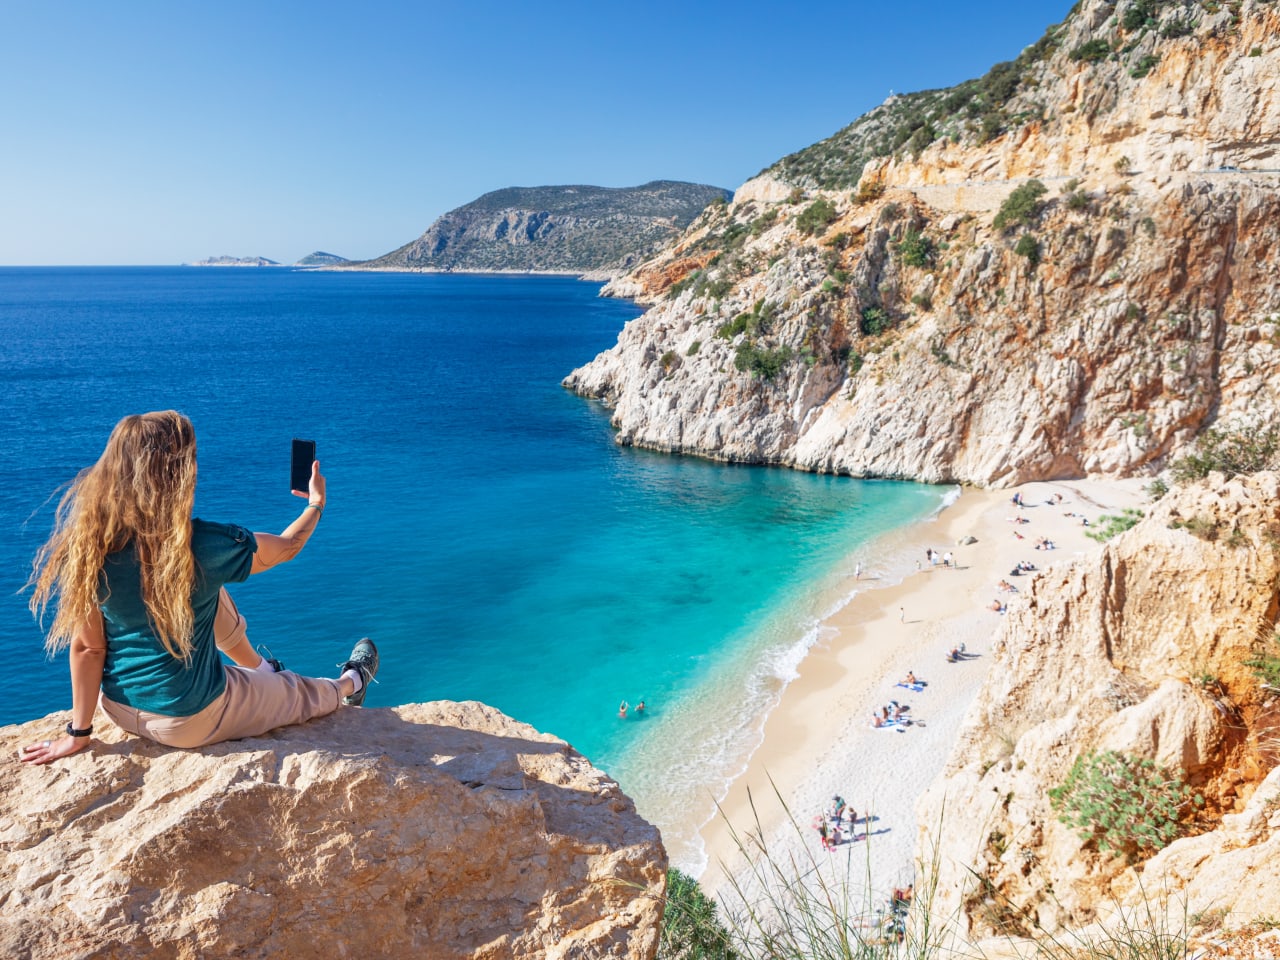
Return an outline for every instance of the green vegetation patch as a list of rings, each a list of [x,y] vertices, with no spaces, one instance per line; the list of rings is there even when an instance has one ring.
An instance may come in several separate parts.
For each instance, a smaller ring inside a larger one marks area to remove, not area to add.
[[[715,901],[704,892],[695,880],[677,869],[673,868],[668,871],[662,930],[657,955],[658,960],[739,960],[739,954],[731,947],[730,934],[719,918]]]
[[[1025,258],[1028,262],[1029,268],[1033,269],[1038,266],[1041,261],[1041,247],[1037,239],[1032,234],[1024,234],[1019,239],[1014,248],[1014,253]]]
[[[1110,46],[1105,39],[1096,38],[1085,42],[1072,50],[1070,54],[1070,59],[1079,62],[1095,62],[1107,58],[1112,51]]]
[[[1280,690],[1280,634],[1276,634],[1258,649],[1254,657],[1245,661],[1244,665],[1252,670],[1256,678],[1263,684],[1275,690]]]
[[[873,305],[863,309],[860,314],[860,329],[863,334],[869,336],[876,336],[892,328],[893,320],[889,313],[882,307]]]
[[[1206,429],[1197,439],[1193,452],[1175,461],[1170,469],[1173,480],[1178,483],[1187,483],[1202,479],[1213,472],[1222,472],[1229,478],[1276,467],[1280,449],[1280,426],[1248,426],[1239,423]]]
[[[753,336],[769,332],[778,309],[777,305],[765,299],[757,301],[750,312],[740,314],[732,320],[720,325],[715,334],[722,339],[731,340],[743,333],[748,333]]]
[[[1129,71],[1131,77],[1138,79],[1142,78],[1148,75],[1153,68],[1159,63],[1160,59],[1159,55],[1149,54],[1143,56]]]
[[[1049,791],[1050,802],[1060,821],[1076,829],[1083,840],[1096,840],[1099,850],[1108,850],[1134,858],[1156,852],[1180,836],[1183,817],[1193,808],[1203,805],[1203,798],[1193,792],[1181,777],[1150,760],[1110,751],[1091,751],[1077,758],[1064,783]]]
[[[994,64],[986,74],[949,88],[922,91],[894,96],[830,137],[780,160],[766,171],[786,182],[821,189],[851,189],[858,184],[867,162],[876,158],[907,153],[915,156],[932,143],[942,139],[987,141],[1033,115],[1014,111],[1009,103],[1034,80],[1034,69],[1061,45],[1063,25],[1054,25],[1035,43],[1025,48],[1014,60]]]
[[[826,229],[839,215],[835,205],[825,198],[819,198],[798,215],[795,222],[797,229],[806,236],[825,234]]]
[[[759,347],[748,341],[738,346],[735,356],[734,365],[739,371],[748,372],[765,381],[772,381],[793,358],[792,348],[786,345],[773,349]]]
[[[1029,225],[1037,219],[1043,207],[1043,203],[1040,198],[1048,191],[1046,187],[1039,179],[1032,179],[1014,189],[1005,200],[993,221],[993,228],[1000,230],[1007,230],[1019,225]]]
[[[1102,515],[1094,528],[1086,532],[1086,536],[1098,542],[1104,542],[1132,528],[1143,518],[1144,512],[1135,508],[1124,508],[1120,515]]]
[[[922,232],[909,228],[897,245],[898,252],[904,265],[915,267],[927,267],[932,261],[934,250],[934,243]]]

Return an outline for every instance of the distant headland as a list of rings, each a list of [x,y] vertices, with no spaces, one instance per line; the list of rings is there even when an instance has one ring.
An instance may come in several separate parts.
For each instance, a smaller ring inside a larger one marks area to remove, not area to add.
[[[710,203],[727,201],[732,194],[721,187],[672,181],[654,181],[637,187],[613,188],[579,185],[506,188],[490,192],[439,217],[419,238],[377,259],[340,265],[343,269],[419,271],[570,273],[609,277],[618,275],[657,253],[682,232]]]

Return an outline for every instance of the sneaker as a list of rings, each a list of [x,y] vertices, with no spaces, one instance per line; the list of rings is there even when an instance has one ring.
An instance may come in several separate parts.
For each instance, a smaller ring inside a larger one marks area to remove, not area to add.
[[[361,688],[351,695],[343,698],[343,703],[350,706],[361,706],[368,690],[369,684],[373,681],[379,667],[379,657],[376,647],[369,638],[363,638],[354,647],[348,661],[341,665],[341,674],[351,669],[358,670],[363,681]]]

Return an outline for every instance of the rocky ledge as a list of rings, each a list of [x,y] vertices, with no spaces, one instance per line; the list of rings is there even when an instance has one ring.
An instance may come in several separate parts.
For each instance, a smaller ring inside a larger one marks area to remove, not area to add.
[[[10,760],[0,812],[0,873],[8,878],[0,895],[0,956],[32,958],[136,957],[427,956],[435,958],[651,957],[656,948],[667,862],[657,829],[641,819],[618,785],[565,743],[477,703],[436,702],[389,709],[352,710],[263,737],[188,751],[170,750],[123,734],[104,722],[94,751],[38,769],[17,762],[18,746],[57,731],[63,715],[0,729],[0,748]]]
[[[1228,481],[1220,474],[1158,500],[1145,519],[1092,555],[1035,576],[1014,601],[993,642],[994,663],[962,726],[949,764],[918,804],[921,861],[938,882],[932,905],[940,917],[960,917],[967,936],[1037,936],[1114,920],[1120,910],[1143,911],[1168,901],[1167,928],[1203,926],[1210,918],[1223,929],[1262,928],[1280,909],[1280,692],[1258,676],[1259,657],[1275,657],[1280,587],[1280,474],[1261,473]],[[1152,843],[1146,850],[1126,845],[1147,814],[1121,807],[1136,781],[1114,774],[1110,801],[1097,803],[1093,834],[1060,823],[1049,792],[1067,781],[1077,757],[1091,751],[1108,751],[1152,761],[1186,781],[1203,802],[1185,804],[1173,842]]]

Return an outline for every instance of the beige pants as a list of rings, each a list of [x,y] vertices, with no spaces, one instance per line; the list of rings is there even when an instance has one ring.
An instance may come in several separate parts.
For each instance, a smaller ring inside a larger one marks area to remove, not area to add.
[[[100,697],[101,708],[116,725],[128,732],[169,746],[187,748],[260,735],[278,727],[300,723],[334,712],[342,702],[338,680],[302,677],[291,672],[271,673],[225,664],[226,690],[198,714],[186,717],[172,717],[140,710]],[[220,649],[227,649],[244,640],[247,624],[223,589],[215,622],[215,640]]]

